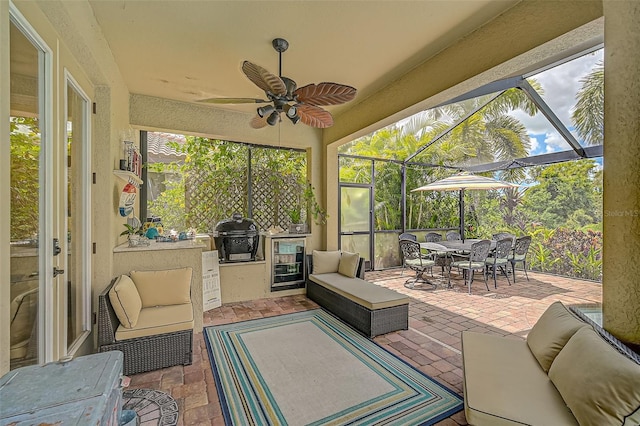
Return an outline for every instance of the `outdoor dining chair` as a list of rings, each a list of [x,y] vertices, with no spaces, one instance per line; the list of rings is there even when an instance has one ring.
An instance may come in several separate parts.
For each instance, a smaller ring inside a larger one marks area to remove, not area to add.
[[[446,239],[447,241],[451,241],[462,240],[461,235],[459,232],[455,231],[448,231],[446,234]]]
[[[523,269],[528,282],[529,280],[526,268],[526,258],[530,244],[532,239],[531,236],[524,236],[516,239],[512,254],[509,257],[509,262],[511,263],[514,282],[515,283],[516,276],[515,273],[515,264],[521,262],[523,265]]]
[[[482,240],[472,244],[468,259],[452,262],[451,266],[461,269],[466,272],[469,295],[471,292],[471,285],[473,281],[475,271],[482,271],[483,273],[484,280],[487,290],[489,290],[487,281],[486,264],[485,263],[491,247],[491,242],[488,240]]]
[[[416,276],[407,280],[404,285],[409,288],[414,288],[415,284],[419,282],[430,284],[436,287],[436,284],[429,281],[424,277],[425,272],[432,270],[436,263],[433,258],[433,254],[426,254],[422,253],[419,242],[408,239],[401,239],[399,242],[403,263],[417,274]]]
[[[511,285],[506,268],[509,263],[509,257],[512,252],[512,248],[513,240],[508,236],[497,241],[495,249],[487,258],[485,262],[486,266],[493,272],[494,287],[497,288],[496,274],[498,267],[503,272],[508,281],[509,285]]]
[[[506,238],[510,238],[513,246],[513,244],[516,238],[514,234],[506,232],[499,232],[492,235],[492,239],[496,241],[502,240],[502,239]]]
[[[434,232],[429,232],[425,234],[425,242],[438,242],[442,241],[442,236],[440,233]]]
[[[398,238],[399,238],[399,241],[405,239],[415,241],[417,242],[417,237],[415,234],[407,233],[401,233]],[[403,259],[403,263],[402,267],[401,276],[403,276],[406,265],[404,261],[404,256]],[[402,251],[400,248],[400,252],[402,256]]]

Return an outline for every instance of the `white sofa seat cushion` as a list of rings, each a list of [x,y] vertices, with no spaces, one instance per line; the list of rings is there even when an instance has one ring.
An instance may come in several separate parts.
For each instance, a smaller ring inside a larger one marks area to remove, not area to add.
[[[309,279],[322,286],[354,302],[371,310],[397,306],[409,303],[409,297],[390,289],[385,288],[358,278],[350,278],[336,272],[332,273],[316,274],[309,275]]]
[[[508,425],[512,424],[543,425],[574,425],[578,424],[553,384],[538,363],[524,340],[472,332],[462,332],[465,412],[468,423],[475,425]]]
[[[193,329],[194,325],[194,320],[192,303],[174,305],[150,307],[141,309],[136,326],[131,328],[125,328],[121,325],[116,329],[115,337],[118,341],[180,331]]]

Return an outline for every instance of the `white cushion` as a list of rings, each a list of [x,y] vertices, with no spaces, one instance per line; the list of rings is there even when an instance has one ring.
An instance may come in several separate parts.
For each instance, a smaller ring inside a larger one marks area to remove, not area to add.
[[[554,360],[549,371],[549,377],[580,424],[582,426],[621,425],[639,424],[640,390],[640,366],[617,351],[590,327],[585,327],[577,331],[570,339]]]
[[[131,271],[130,275],[138,290],[142,303],[143,308],[155,306],[166,306],[170,305],[191,303],[190,292],[192,273],[192,268],[188,267],[186,268],[152,271]]]
[[[341,251],[323,251],[313,250],[312,254],[313,264],[313,269],[312,273],[315,274],[329,273],[338,272],[341,255]]]
[[[357,270],[360,257],[358,253],[342,252],[337,272],[347,277],[354,278],[356,277]]]
[[[409,297],[390,289],[366,281],[359,278],[349,278],[336,272],[335,273],[313,274],[309,276],[310,280],[328,289],[345,297],[354,302],[371,310],[375,310],[407,304],[409,303]]]
[[[527,343],[532,352],[545,372],[549,371],[550,366],[557,355],[577,330],[588,325],[572,314],[560,301],[552,303],[538,320],[529,333],[527,337]]]
[[[112,306],[122,326],[126,328],[132,328],[137,324],[142,306],[142,302],[138,291],[134,283],[128,275],[122,275],[117,280],[109,291],[109,298]]]

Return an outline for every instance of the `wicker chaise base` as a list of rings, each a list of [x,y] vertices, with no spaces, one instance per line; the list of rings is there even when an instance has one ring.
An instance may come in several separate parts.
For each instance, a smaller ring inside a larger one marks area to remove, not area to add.
[[[368,337],[372,337],[394,331],[408,329],[408,304],[374,310],[369,309],[308,279],[306,283],[307,287],[307,297],[338,317]]]
[[[159,369],[177,365],[190,365],[192,362],[192,343],[193,334],[191,330],[177,332],[120,341],[110,344],[103,345],[98,348],[100,352],[115,350],[122,351],[124,355],[123,370],[123,374],[127,375],[140,373]]]
[[[115,337],[115,331],[120,323],[110,302],[108,293],[115,280],[98,295],[98,316],[97,320],[98,332],[98,352],[114,350],[122,351],[124,355],[123,368],[123,374],[130,375],[177,365],[191,365],[193,357],[193,329],[117,341]]]

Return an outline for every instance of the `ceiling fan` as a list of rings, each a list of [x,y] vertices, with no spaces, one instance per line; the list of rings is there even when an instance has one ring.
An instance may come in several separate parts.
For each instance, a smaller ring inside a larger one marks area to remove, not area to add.
[[[282,76],[282,53],[288,49],[289,44],[285,39],[277,38],[272,41],[273,48],[279,53],[279,76],[274,75],[263,68],[248,61],[244,61],[242,65],[242,71],[254,84],[264,91],[267,99],[249,98],[212,98],[200,100],[199,102],[221,104],[265,103],[271,104],[257,108],[257,116],[252,119],[250,123],[251,127],[258,129],[268,125],[273,126],[280,121],[282,112],[295,124],[300,121],[307,125],[318,128],[326,128],[333,125],[333,118],[331,114],[319,106],[338,105],[351,101],[356,95],[356,89],[350,86],[329,82],[308,85],[298,88],[296,82],[289,78]]]

